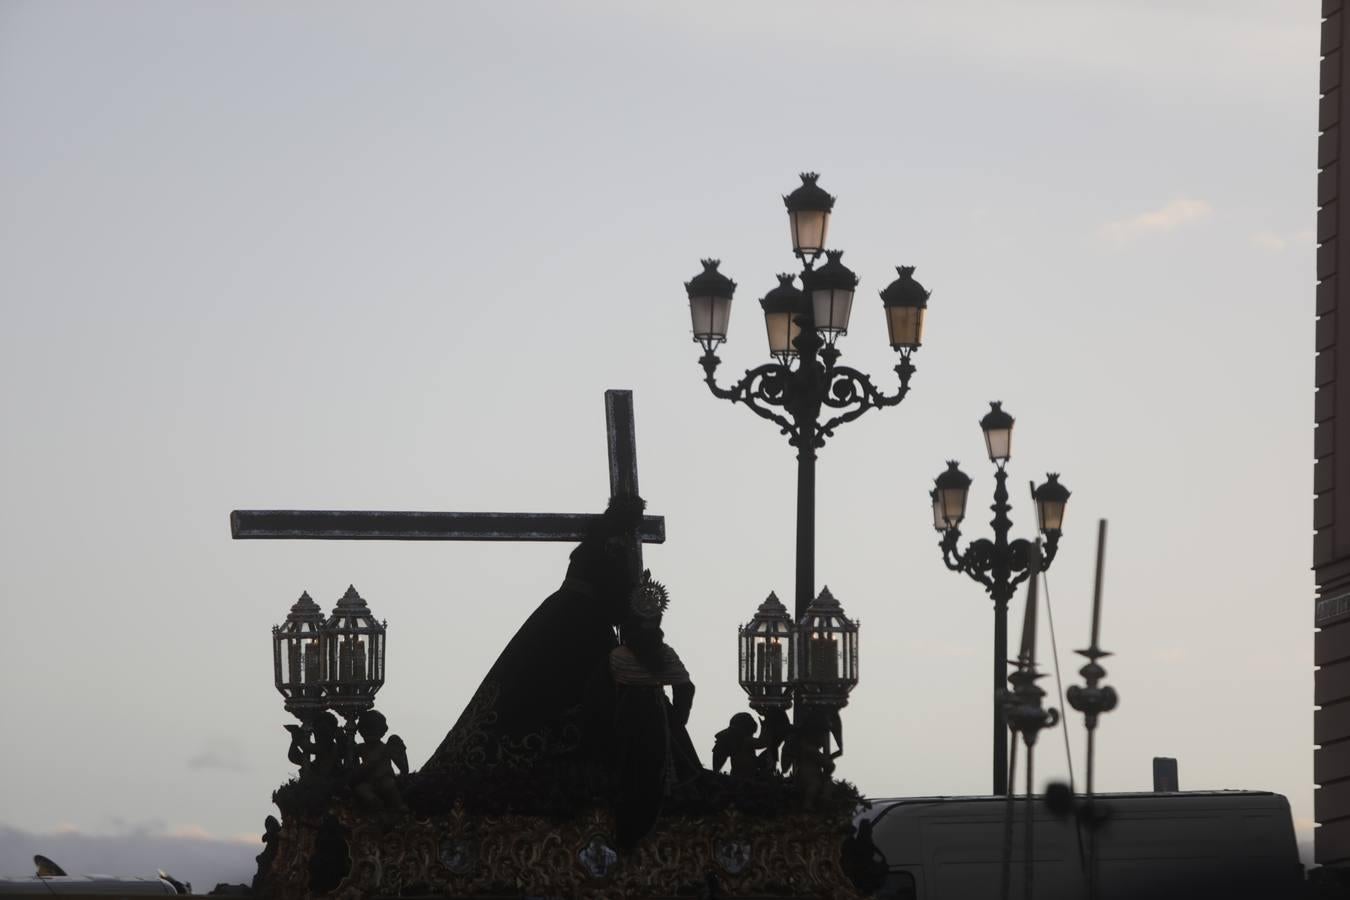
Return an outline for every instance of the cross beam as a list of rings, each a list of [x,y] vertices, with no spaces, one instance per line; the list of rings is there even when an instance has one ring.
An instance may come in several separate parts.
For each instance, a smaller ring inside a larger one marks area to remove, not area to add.
[[[597,514],[468,512],[236,510],[229,515],[233,539],[454,541],[535,541],[576,542],[584,539]],[[629,390],[608,390],[605,394],[607,438],[611,498],[639,496],[632,394]],[[644,516],[636,535],[641,543],[663,543],[665,539],[664,517]]]
[[[590,514],[540,513],[358,511],[235,510],[230,515],[232,537],[236,539],[396,540],[405,541],[517,541],[574,542],[582,539],[590,522],[598,517]],[[644,516],[638,533],[644,543],[663,543],[665,539],[664,518],[659,516]]]

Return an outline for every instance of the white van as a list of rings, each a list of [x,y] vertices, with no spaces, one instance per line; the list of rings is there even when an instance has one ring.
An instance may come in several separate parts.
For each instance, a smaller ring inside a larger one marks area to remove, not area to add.
[[[0,878],[0,895],[20,895],[34,897],[61,895],[87,896],[96,895],[125,897],[147,895],[174,895],[178,893],[173,885],[161,878],[131,878],[97,875],[63,876],[34,876],[19,878]]]
[[[1287,798],[1274,793],[1246,791],[1198,792],[1104,794],[1097,799],[1110,813],[1097,832],[1098,898],[1102,900],[1198,898],[1277,900],[1298,896],[1304,882]],[[999,900],[1008,801],[1000,796],[914,798],[878,800],[856,818],[872,822],[872,841],[886,859],[888,875],[877,897],[895,900]],[[1086,859],[1089,837],[1073,816],[1056,816],[1037,795],[1033,799],[1033,874],[1035,900],[1081,900],[1087,896]],[[1024,839],[1025,799],[1013,800],[1010,898],[1022,899],[1026,864]]]

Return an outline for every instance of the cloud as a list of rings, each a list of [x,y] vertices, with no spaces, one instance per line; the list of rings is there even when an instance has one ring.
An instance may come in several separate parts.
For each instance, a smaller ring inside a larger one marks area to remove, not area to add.
[[[1251,235],[1250,240],[1253,245],[1263,250],[1274,253],[1279,253],[1291,247],[1296,248],[1311,248],[1315,242],[1315,235],[1312,229],[1303,229],[1292,233],[1282,235],[1272,230],[1262,230]]]
[[[1207,218],[1211,215],[1212,209],[1206,201],[1192,198],[1178,198],[1160,208],[1144,212],[1122,219],[1106,223],[1102,228],[1103,235],[1112,241],[1123,242],[1151,234],[1166,233]]]
[[[114,876],[153,878],[161,868],[178,879],[193,882],[195,892],[204,893],[219,883],[249,884],[256,869],[255,856],[263,849],[259,837],[244,840],[215,837],[198,825],[178,825],[166,833],[150,833],[142,826],[133,826],[125,833],[105,835],[84,833],[66,824],[46,834],[0,825],[0,876],[22,877],[33,874],[32,855],[40,853],[54,860],[71,874],[105,874]]]
[[[184,824],[175,826],[169,830],[167,837],[195,840],[212,840],[216,838],[200,825],[192,824]]]
[[[1185,660],[1188,655],[1184,647],[1176,645],[1169,645],[1152,648],[1151,655],[1155,660],[1163,662],[1179,662]]]
[[[249,768],[245,762],[242,746],[237,741],[226,738],[215,738],[210,744],[187,760],[187,765],[190,769],[201,770],[215,770],[231,772],[244,772]]]

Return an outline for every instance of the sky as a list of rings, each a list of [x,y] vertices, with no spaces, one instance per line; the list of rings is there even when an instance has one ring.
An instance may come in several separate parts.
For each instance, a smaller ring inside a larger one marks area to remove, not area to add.
[[[1178,757],[1182,787],[1274,790],[1289,797],[1301,842],[1312,835],[1311,446],[1318,7],[1313,2],[1081,0],[989,2],[485,3],[89,4],[8,0],[0,5],[0,674],[7,725],[0,746],[0,874],[27,874],[33,845],[70,868],[149,867],[128,846],[173,857],[186,840],[215,850],[153,863],[200,884],[248,880],[272,789],[288,777],[286,715],[271,682],[270,631],[303,590],[329,609],[352,583],[389,626],[387,680],[378,702],[418,763],[436,747],[513,631],[564,576],[567,545],[231,542],[227,514],[235,508],[599,511],[607,500],[603,390],[633,389],[642,491],[669,535],[645,560],[673,596],[664,627],[699,688],[689,728],[700,749],[745,702],[735,679],[735,632],[770,591],[792,594],[795,454],[773,426],[707,393],[682,286],[712,256],[738,284],[721,378],[768,360],[758,300],[793,263],[781,199],[809,169],[837,199],[830,237],[862,279],[842,359],[895,387],[878,292],[907,264],[933,295],[909,398],[841,428],[818,461],[817,576],[861,624],[861,680],[845,713],[846,750],[838,772],[871,797],[987,793],[992,605],[973,581],[943,568],[927,502],[933,477],[953,458],[974,478],[967,536],[983,536],[992,480],[977,422],[995,399],[1017,418],[1010,478],[1017,535],[1035,528],[1024,484],[1054,470],[1074,493],[1048,586],[1065,685],[1088,638],[1096,520],[1110,520],[1102,640],[1121,703],[1099,728],[1097,785],[1104,790],[1149,789],[1152,756]],[[1037,788],[1068,773],[1059,731],[1041,736]],[[1079,778],[1084,764],[1081,716],[1065,718]]]

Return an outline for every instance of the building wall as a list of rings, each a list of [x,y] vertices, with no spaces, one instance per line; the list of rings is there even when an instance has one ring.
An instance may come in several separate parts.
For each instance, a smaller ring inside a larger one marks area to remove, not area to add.
[[[1350,125],[1350,77],[1343,78],[1343,58],[1350,48],[1345,29],[1350,5],[1339,0],[1323,0],[1322,15],[1318,163],[1317,267],[1315,348],[1314,513],[1313,563],[1317,585],[1315,655],[1314,761],[1316,830],[1315,849],[1317,862],[1350,865],[1350,139],[1343,155],[1341,135]],[[1346,361],[1344,378],[1338,374],[1338,352]]]

